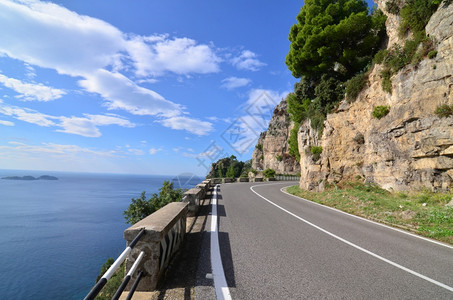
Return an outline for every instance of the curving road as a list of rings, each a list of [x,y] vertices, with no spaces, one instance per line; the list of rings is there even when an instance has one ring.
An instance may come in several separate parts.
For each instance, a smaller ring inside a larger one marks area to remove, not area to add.
[[[220,185],[218,192],[219,237],[222,261],[232,299],[449,299],[453,299],[453,247],[421,238],[371,222],[283,193],[280,188],[296,184],[293,182],[277,183],[240,183]]]

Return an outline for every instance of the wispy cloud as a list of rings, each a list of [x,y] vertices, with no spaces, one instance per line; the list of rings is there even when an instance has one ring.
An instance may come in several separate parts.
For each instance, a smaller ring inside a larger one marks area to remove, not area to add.
[[[7,126],[14,126],[14,123],[9,121],[0,120],[0,125]]]
[[[152,155],[153,155],[163,150],[163,148],[161,147],[159,148],[150,148],[149,150],[149,154]]]
[[[172,117],[164,119],[159,121],[163,126],[174,129],[179,130],[186,130],[194,134],[202,136],[210,133],[213,129],[212,123],[195,119],[182,116],[178,116],[176,117]]]
[[[231,61],[232,65],[236,67],[236,68],[240,70],[257,71],[259,70],[266,65],[266,64],[262,62],[258,59],[256,54],[254,52],[247,50],[243,50],[240,55],[232,58]]]
[[[40,83],[39,84],[29,83],[25,83],[17,79],[7,77],[7,76],[0,74],[0,81],[4,86],[13,90],[19,94],[17,98],[27,101],[35,101],[33,100],[42,101],[49,101],[57,99],[62,97],[62,96],[67,93],[62,90],[49,87],[44,85]]]
[[[61,132],[79,135],[87,137],[100,137],[101,133],[98,127],[101,126],[116,125],[129,128],[135,127],[135,125],[126,119],[116,115],[94,115],[86,114],[82,117],[75,117],[55,116],[44,114],[34,110],[12,106],[4,105],[0,100],[0,114],[6,115],[22,121],[44,127],[57,127],[56,131]]]
[[[222,80],[222,84],[221,87],[229,90],[245,86],[249,85],[251,82],[251,80],[247,78],[229,77]]]

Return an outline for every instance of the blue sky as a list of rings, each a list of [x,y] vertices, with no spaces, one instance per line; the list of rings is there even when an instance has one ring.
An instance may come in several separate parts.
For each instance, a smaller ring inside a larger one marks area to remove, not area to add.
[[[129,1],[62,1],[44,2],[31,0],[15,1],[0,0],[0,169],[20,169],[89,172],[174,175],[187,172],[205,176],[212,161],[234,153],[240,160],[249,160],[260,131],[265,130],[274,106],[291,91],[295,82],[284,62],[289,46],[288,33],[303,2],[294,0],[276,1],[139,0]]]

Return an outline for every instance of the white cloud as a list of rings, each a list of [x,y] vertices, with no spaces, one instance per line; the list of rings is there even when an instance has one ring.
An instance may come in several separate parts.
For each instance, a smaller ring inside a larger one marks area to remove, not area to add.
[[[212,123],[190,118],[183,116],[178,116],[176,117],[172,117],[164,119],[159,121],[163,126],[174,129],[179,130],[185,130],[192,133],[200,136],[209,134],[213,130]]]
[[[49,2],[30,1],[14,2],[2,0],[0,4],[1,35],[0,44],[0,51],[12,57],[37,66],[55,69],[60,73],[75,76],[89,73],[94,70],[115,64],[120,54],[126,47],[126,42],[121,31],[104,21],[86,16],[82,16],[63,7]]]
[[[14,126],[14,123],[9,121],[0,120],[0,125],[9,126]]]
[[[156,154],[156,153],[161,151],[163,150],[161,146],[160,148],[150,148],[149,150],[149,154],[152,155]]]
[[[98,126],[118,125],[118,126],[130,128],[135,127],[135,124],[121,117],[114,115],[95,115],[85,114],[84,117],[77,117],[53,116],[41,113],[30,109],[4,105],[0,105],[0,114],[6,115],[14,118],[23,121],[44,127],[55,127],[60,128],[55,131],[79,135],[87,137],[97,137],[102,136]]]
[[[130,39],[127,44],[127,48],[134,62],[137,76],[158,76],[162,75],[166,72],[170,72],[181,75],[185,74],[196,73],[203,74],[220,72],[219,64],[221,60],[210,46],[203,44],[198,44],[195,40],[187,38],[175,38],[171,39],[166,35],[145,37],[135,36]]]
[[[40,83],[39,84],[25,83],[17,79],[7,77],[4,75],[0,74],[0,83],[9,88],[20,94],[16,97],[27,101],[31,101],[35,100],[40,101],[49,101],[57,99],[62,97],[62,95],[67,94],[63,90],[52,88],[44,85]]]
[[[187,38],[171,38],[167,35],[158,35],[145,37],[123,33],[115,27],[101,20],[78,14],[56,4],[32,0],[17,2],[0,0],[0,53],[22,61],[30,65],[53,69],[60,73],[78,78],[80,86],[90,92],[100,94],[106,101],[106,105],[109,109],[124,110],[132,114],[155,116],[167,118],[161,122],[165,126],[176,129],[183,129],[179,121],[184,120],[189,124],[188,131],[199,135],[205,134],[211,130],[212,124],[187,117],[184,107],[165,98],[154,91],[141,87],[120,72],[132,72],[142,80],[152,83],[155,79],[150,77],[163,75],[169,72],[187,76],[193,73],[205,74],[219,71],[221,59],[217,56],[212,45],[198,44],[195,40]],[[81,127],[87,128],[86,132],[65,127],[62,131],[96,137],[99,133],[94,127],[89,128],[87,123]],[[41,96],[41,100],[52,98],[52,96]],[[73,120],[72,124],[77,121],[81,124],[83,120]],[[193,128],[196,124],[200,125],[200,129]]]
[[[241,87],[246,86],[249,84],[250,84],[251,80],[247,78],[229,77],[222,80],[222,84],[221,87],[229,90]]]
[[[248,50],[244,50],[240,55],[231,59],[231,62],[237,69],[242,70],[257,71],[262,67],[266,65],[266,64],[262,62],[257,59],[257,55],[253,52]]]
[[[136,125],[123,118],[117,116],[103,115],[93,115],[85,114],[85,117],[58,117],[61,123],[57,125],[64,128],[56,131],[67,133],[79,135],[87,137],[100,137],[101,133],[98,127],[99,126],[117,125],[122,127],[131,128]]]
[[[98,93],[107,101],[107,107],[110,109],[119,109],[124,110],[136,115],[162,115],[167,117],[176,116],[182,113],[183,107],[166,99],[159,94],[151,90],[139,86],[122,74],[110,72],[106,70],[100,69],[90,75],[86,75],[86,79],[79,81],[79,84],[89,92]]]

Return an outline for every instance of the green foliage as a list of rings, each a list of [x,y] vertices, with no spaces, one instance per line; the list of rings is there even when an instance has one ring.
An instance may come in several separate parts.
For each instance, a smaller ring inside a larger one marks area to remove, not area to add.
[[[397,15],[400,13],[400,9],[402,2],[401,4],[401,0],[390,0],[385,3],[386,5],[386,11],[392,14]]]
[[[286,98],[288,105],[288,110],[291,120],[297,123],[302,123],[305,119],[309,118],[310,114],[311,99],[315,98],[315,92],[313,87],[314,83],[310,81],[304,77],[299,82],[295,84],[294,89],[294,93],[290,93]]]
[[[252,161],[251,159],[244,162],[239,178],[240,177],[248,177],[248,173],[251,172],[256,172],[252,167]]]
[[[177,202],[182,199],[183,189],[173,189],[173,183],[168,181],[164,181],[162,186],[159,190],[159,194],[154,193],[150,199],[146,200],[146,196],[145,192],[142,192],[141,196],[135,199],[133,198],[131,199],[131,203],[126,211],[122,212],[127,224],[134,224],[171,202]]]
[[[300,162],[300,156],[298,144],[297,134],[300,126],[299,123],[295,123],[295,124],[292,130],[291,130],[288,142],[289,146],[289,154],[293,157],[299,162]]]
[[[401,17],[401,22],[399,30],[401,37],[409,31],[415,33],[423,31],[431,16],[437,9],[441,1],[431,0],[407,0],[406,5],[402,8],[400,13]]]
[[[380,64],[384,62],[384,60],[388,55],[388,53],[389,51],[385,49],[382,49],[378,51],[373,59],[373,62],[376,64]]]
[[[298,23],[292,26],[289,34],[290,50],[286,58],[286,64],[295,77],[305,76],[317,80],[324,74],[328,73],[332,75],[336,73],[342,77],[349,78],[357,72],[363,69],[376,51],[384,30],[385,17],[379,10],[369,16],[366,2],[362,0],[328,1],[306,0],[297,17]]]
[[[124,262],[118,269],[115,273],[108,281],[95,299],[98,300],[110,300],[113,296],[121,284],[123,279],[125,276],[125,267]],[[108,258],[101,268],[100,273],[97,278],[96,281],[97,283],[102,276],[103,276],[108,269],[114,262],[114,258]]]
[[[337,79],[333,77],[329,77],[328,75],[324,74],[321,79],[320,83],[316,86],[315,91],[316,98],[314,99],[313,103],[315,110],[324,116],[331,112],[334,107],[344,96],[344,88],[342,82]]]
[[[282,155],[277,154],[276,156],[276,160],[279,162],[281,162],[283,159]]]
[[[372,114],[373,117],[379,119],[383,118],[385,116],[389,113],[390,109],[390,106],[376,106],[373,111]]]
[[[382,89],[390,94],[392,91],[391,75],[390,69],[384,69],[381,71],[382,83]]]
[[[232,155],[229,157],[221,158],[216,163],[212,163],[210,173],[205,178],[238,178],[245,175],[243,174],[248,174],[248,171],[251,167],[251,162],[243,162],[237,160],[236,156]],[[262,151],[262,146],[263,145],[259,144],[254,147]]]
[[[377,53],[374,58],[374,63],[384,63],[384,70],[380,73],[383,79],[382,86],[384,91],[391,93],[391,82],[390,77],[409,64],[415,65],[417,64],[434,49],[434,42],[431,38],[427,37],[423,30],[414,34],[413,38],[406,40],[403,47],[397,44],[393,45],[391,49],[387,50],[382,50]]]
[[[429,52],[428,53],[427,55],[429,59],[432,59],[436,57],[438,53],[438,51],[434,50],[433,50]]]
[[[314,160],[316,161],[319,160],[321,154],[323,149],[322,150],[322,146],[312,146],[310,149],[310,151]]]
[[[435,111],[435,114],[439,117],[441,118],[445,117],[449,117],[453,115],[453,105],[444,104],[439,106],[438,106]]]
[[[254,147],[260,151],[263,151],[263,145],[262,144],[258,144]]]
[[[362,90],[365,87],[367,78],[366,74],[362,73],[359,73],[346,82],[346,100],[350,103],[354,101]]]
[[[264,174],[265,178],[270,178],[274,177],[276,173],[275,170],[269,168],[263,171],[263,176]]]

